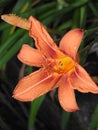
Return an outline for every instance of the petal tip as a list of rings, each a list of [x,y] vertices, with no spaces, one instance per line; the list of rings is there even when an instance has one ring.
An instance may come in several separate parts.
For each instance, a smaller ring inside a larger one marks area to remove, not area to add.
[[[17,99],[19,99],[16,97],[18,96],[14,94],[13,93],[12,98]]]
[[[13,93],[12,97],[17,100],[23,101],[21,100],[20,100],[20,96],[21,98],[19,91],[18,93],[19,89],[16,88],[18,87],[16,87],[13,92]]]
[[[69,112],[75,112],[79,110],[80,110],[78,106],[77,108],[73,109],[69,108],[66,108],[66,111]]]
[[[84,30],[79,28],[77,29],[76,29],[78,33],[80,33],[84,34]]]
[[[78,105],[74,107],[74,106],[69,107],[67,106],[63,106],[60,101],[61,106],[65,111],[70,112],[75,112],[81,109],[78,107]]]
[[[21,96],[19,95],[21,94],[13,93],[12,98],[16,99],[16,100],[24,102],[31,101],[31,100],[26,99]]]

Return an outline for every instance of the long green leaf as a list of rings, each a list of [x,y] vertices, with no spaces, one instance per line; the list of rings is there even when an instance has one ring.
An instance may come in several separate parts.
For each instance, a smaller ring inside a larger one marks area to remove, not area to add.
[[[92,119],[90,125],[90,130],[98,130],[98,105],[97,105],[93,114]]]
[[[36,116],[42,102],[45,96],[42,96],[40,97],[35,100],[31,102],[31,106],[30,111],[28,123],[28,130],[35,130],[34,125],[34,124],[36,120]]]
[[[20,37],[24,34],[25,30],[21,29],[18,30],[8,38],[8,40],[0,46],[0,55],[1,57],[3,53],[14,44],[17,40],[17,39],[22,38]]]
[[[18,51],[23,43],[25,43],[29,41],[29,37],[28,37],[27,33],[22,37],[20,38],[22,39],[20,39],[15,43],[14,44],[8,51],[7,49],[5,55],[2,56],[0,63],[0,67],[2,67],[2,65],[6,64]]]
[[[62,110],[62,119],[61,126],[61,130],[66,130],[67,126],[71,113],[65,112],[67,111]]]

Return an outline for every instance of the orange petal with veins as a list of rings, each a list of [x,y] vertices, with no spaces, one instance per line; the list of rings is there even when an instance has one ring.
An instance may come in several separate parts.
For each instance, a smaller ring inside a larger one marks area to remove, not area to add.
[[[72,112],[78,110],[79,110],[79,108],[76,102],[74,91],[71,86],[71,84],[68,79],[68,77],[67,79],[64,75],[61,80],[63,81],[61,82],[60,83],[60,87],[58,89],[58,96],[60,104],[64,110],[66,110],[68,112]]]
[[[45,56],[53,58],[57,58],[59,54],[63,55],[62,52],[60,52],[58,47],[57,47],[55,43],[46,30],[42,24],[36,19],[32,16],[29,18],[29,20],[31,23],[30,32],[30,36],[35,39],[35,42],[36,46]]]
[[[60,45],[60,49],[64,52],[75,60],[76,60],[76,55],[79,47],[82,39],[83,37],[84,31],[78,28],[76,29],[74,29],[66,33],[61,40]]]
[[[35,49],[30,46],[26,44],[24,44],[21,49],[18,55],[17,55],[19,60],[24,63],[31,66],[36,66],[40,67],[45,63],[45,59],[39,50]]]
[[[70,75],[70,80],[72,84],[73,88],[79,90],[81,92],[88,93],[86,92],[98,93],[98,87],[97,86],[93,81],[88,74],[84,69],[84,67],[83,69],[80,65],[76,64],[76,71]]]
[[[19,100],[22,101],[31,101],[40,96],[50,91],[56,87],[57,87],[56,84],[60,77],[61,76],[59,76],[56,74],[49,74],[45,69],[41,69],[37,71],[32,73],[29,75],[20,80],[15,89],[13,95],[14,98]]]

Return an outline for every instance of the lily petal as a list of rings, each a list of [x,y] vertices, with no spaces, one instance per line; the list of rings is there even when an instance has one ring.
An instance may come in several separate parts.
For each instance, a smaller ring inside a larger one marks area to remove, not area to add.
[[[66,33],[61,40],[60,45],[60,49],[64,52],[75,60],[76,60],[76,55],[79,47],[82,39],[83,37],[84,31],[78,28],[76,29],[74,29]]]
[[[62,78],[62,82],[60,83],[60,87],[58,89],[58,96],[60,103],[64,110],[66,110],[68,112],[72,112],[78,110],[79,110],[79,108],[76,102],[74,91],[72,88],[71,84],[68,79],[64,76]]]
[[[45,56],[53,58],[57,58],[58,53],[57,52],[61,53],[55,43],[46,30],[42,24],[36,19],[32,16],[29,18],[29,20],[31,23],[30,31],[30,35],[33,39],[34,38],[36,46]]]
[[[98,93],[98,87],[96,85],[85,70],[84,71],[83,67],[79,66],[81,65],[76,64],[76,69],[75,73],[72,73],[70,77],[70,80],[72,84],[73,88],[79,90],[81,92],[87,93],[86,92]]]
[[[36,66],[40,67],[45,63],[45,59],[41,53],[41,52],[36,49],[33,48],[26,44],[24,44],[21,49],[18,55],[17,56],[20,61],[28,65],[32,66]]]
[[[31,101],[40,96],[48,92],[56,87],[57,87],[56,84],[60,77],[56,74],[49,74],[45,69],[41,69],[37,71],[36,71],[20,80],[15,89],[13,94],[14,94],[13,96],[14,98],[19,100],[22,101]]]

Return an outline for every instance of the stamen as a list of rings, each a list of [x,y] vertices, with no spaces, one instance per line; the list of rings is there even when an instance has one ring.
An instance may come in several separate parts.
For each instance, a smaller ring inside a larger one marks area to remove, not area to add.
[[[55,63],[53,67],[53,71],[54,71],[60,74],[63,73],[68,73],[66,72],[74,70],[74,64],[73,60],[69,57],[65,57],[60,59],[55,60]]]

